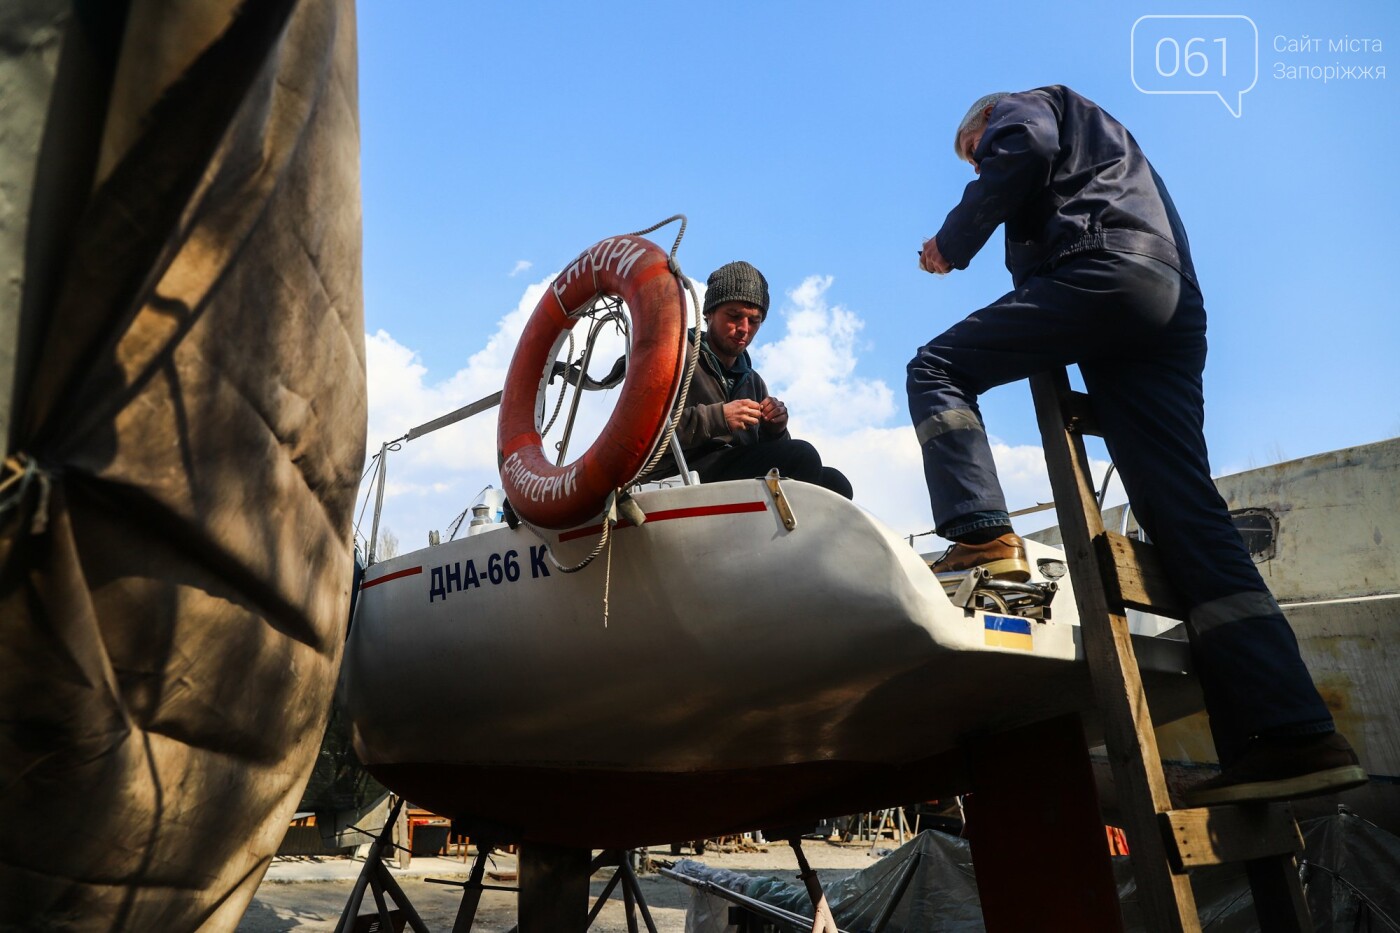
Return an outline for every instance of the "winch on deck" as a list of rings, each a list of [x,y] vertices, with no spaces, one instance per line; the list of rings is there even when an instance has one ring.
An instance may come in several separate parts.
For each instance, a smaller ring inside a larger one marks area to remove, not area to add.
[[[1041,560],[1040,568],[1043,575],[1053,578],[1044,583],[1016,582],[995,578],[984,568],[937,574],[938,580],[951,601],[970,615],[977,610],[993,611],[1034,619],[1048,620],[1051,616],[1051,604],[1058,589],[1055,579],[1065,573],[1064,565],[1056,561]],[[1059,564],[1057,574],[1054,568],[1049,564]]]

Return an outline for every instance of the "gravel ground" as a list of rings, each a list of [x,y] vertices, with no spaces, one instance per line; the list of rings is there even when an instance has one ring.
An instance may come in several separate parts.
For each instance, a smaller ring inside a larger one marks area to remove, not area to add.
[[[239,933],[316,933],[333,931],[363,862],[346,859],[275,859],[238,928]],[[462,888],[429,883],[424,878],[465,879],[470,866],[457,858],[414,858],[407,870],[393,869],[393,875],[431,931],[450,931],[461,899]],[[760,874],[797,873],[796,857],[788,845],[770,843],[750,851],[728,847],[709,847],[703,856],[692,856],[688,846],[682,856],[671,856],[666,848],[650,850],[652,859],[662,865],[687,857],[718,867]],[[828,881],[870,865],[897,842],[883,838],[873,850],[870,842],[844,844],[807,839],[802,847],[811,865]],[[640,877],[644,895],[659,933],[683,933],[692,888],[651,872]],[[507,892],[485,891],[472,933],[505,933],[516,924],[515,894]],[[591,928],[594,933],[623,933],[627,930],[620,893],[616,891]],[[514,872],[517,866],[513,855],[497,854],[492,872]],[[609,868],[593,876],[592,893],[595,899],[612,873]],[[373,911],[373,899],[367,894],[361,912]]]

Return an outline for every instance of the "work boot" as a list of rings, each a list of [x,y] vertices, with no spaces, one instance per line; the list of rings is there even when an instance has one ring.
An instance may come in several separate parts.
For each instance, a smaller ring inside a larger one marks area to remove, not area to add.
[[[1237,761],[1225,768],[1219,776],[1203,782],[1185,792],[1184,797],[1188,807],[1287,800],[1334,793],[1365,784],[1368,778],[1350,744],[1340,733],[1333,732],[1305,737],[1256,737],[1250,740]]]
[[[941,579],[951,576],[963,575],[975,568],[984,567],[993,578],[1026,583],[1030,578],[1030,570],[1023,541],[1018,535],[1009,532],[983,544],[955,543],[936,561],[929,568]]]

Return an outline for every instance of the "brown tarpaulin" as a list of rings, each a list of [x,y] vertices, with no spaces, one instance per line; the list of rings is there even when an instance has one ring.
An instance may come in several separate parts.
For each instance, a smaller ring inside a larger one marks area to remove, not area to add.
[[[8,0],[0,8],[0,355],[0,435],[9,434],[0,512],[0,929],[233,929],[283,834],[317,752],[340,655],[351,579],[350,513],[363,457],[365,415],[354,17],[352,0],[133,0],[129,4]]]

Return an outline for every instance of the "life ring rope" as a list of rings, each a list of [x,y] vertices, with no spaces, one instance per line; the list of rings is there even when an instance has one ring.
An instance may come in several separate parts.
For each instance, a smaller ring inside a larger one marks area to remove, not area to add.
[[[673,412],[664,436],[658,444],[656,452],[638,475],[646,476],[654,469],[669,449],[683,413],[699,355],[700,325],[700,303],[692,281],[681,272],[676,255],[687,224],[687,218],[682,214],[676,214],[644,230],[636,232],[634,236],[644,236],[676,220],[680,220],[680,227],[668,257],[668,266],[679,281],[683,283],[690,297],[693,311],[692,338],[689,345],[690,351],[687,355],[686,370]]]
[[[693,378],[699,351],[699,301],[693,285],[688,278],[681,275],[681,280],[685,283],[695,309],[693,333],[684,379],[674,409],[674,415],[668,419],[666,431],[658,445],[656,452],[638,475],[645,476],[651,472],[665,455],[674,439]],[[545,554],[556,569],[563,573],[573,573],[584,569],[606,548],[608,552],[607,570],[605,574],[603,596],[603,622],[606,629],[609,613],[609,601],[611,558],[611,526],[616,521],[611,498],[607,505],[597,541],[588,554],[578,562],[566,566],[559,561],[552,549],[546,549]],[[563,396],[561,391],[560,402],[561,406]]]

